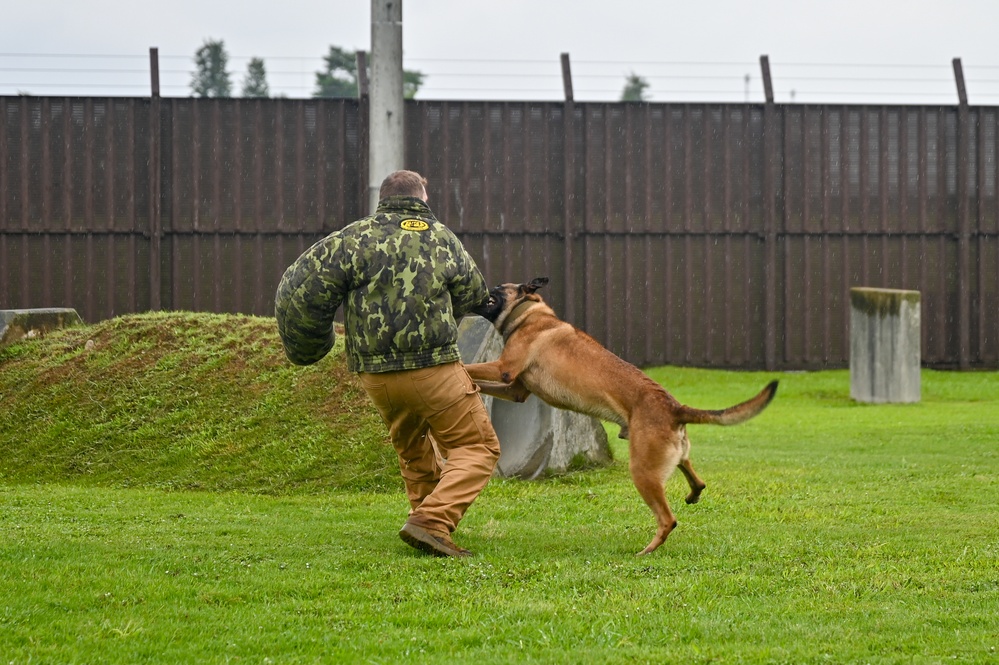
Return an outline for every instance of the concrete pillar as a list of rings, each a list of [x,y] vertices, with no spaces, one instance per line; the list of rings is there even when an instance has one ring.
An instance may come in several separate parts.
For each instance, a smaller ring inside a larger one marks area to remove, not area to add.
[[[534,479],[548,471],[565,472],[577,457],[582,457],[587,463],[608,463],[612,458],[606,431],[599,420],[585,415],[552,407],[532,395],[522,404],[482,395],[501,446],[501,455],[495,472],[500,476]],[[464,364],[492,361],[499,357],[503,347],[503,340],[489,321],[477,316],[465,316],[460,323],[458,345]]]
[[[920,361],[920,292],[916,291],[857,287],[851,289],[850,342],[850,384],[851,398],[861,402],[878,403],[897,402],[920,402],[921,392]]]
[[[371,65],[369,131],[369,167],[368,172],[370,213],[375,211],[378,201],[378,193],[382,180],[390,173],[404,168],[404,125],[402,0],[371,0]]]

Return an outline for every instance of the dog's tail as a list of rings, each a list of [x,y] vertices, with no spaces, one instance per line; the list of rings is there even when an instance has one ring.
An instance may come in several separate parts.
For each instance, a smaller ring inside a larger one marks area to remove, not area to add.
[[[756,396],[746,401],[723,410],[702,410],[684,405],[678,410],[677,419],[684,424],[714,424],[727,426],[740,424],[754,417],[764,410],[774,397],[778,386],[778,381],[776,380],[770,383]]]

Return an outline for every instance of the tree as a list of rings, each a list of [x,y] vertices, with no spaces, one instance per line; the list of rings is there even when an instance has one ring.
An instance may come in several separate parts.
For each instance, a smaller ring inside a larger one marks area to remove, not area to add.
[[[324,56],[326,71],[316,72],[316,88],[312,97],[331,98],[357,98],[358,92],[356,53],[331,45],[328,55]]]
[[[242,96],[252,98],[265,98],[269,97],[269,87],[266,80],[266,73],[263,59],[257,58],[251,58],[247,67],[247,72],[242,84]]]
[[[626,79],[626,83],[621,96],[621,101],[636,101],[638,102],[647,101],[645,90],[651,85],[643,78],[632,72]]]
[[[424,74],[418,71],[403,70],[403,93],[405,99],[413,99],[418,91],[423,82]]]
[[[195,57],[196,70],[192,76],[191,89],[194,94],[201,97],[231,97],[230,75],[226,69],[228,58],[223,41],[207,39],[202,47],[196,52]]]
[[[356,52],[347,50],[331,45],[328,55],[324,56],[325,70],[316,72],[316,89],[313,93],[313,97],[322,98],[358,98],[358,77]],[[403,70],[403,94],[406,99],[413,99],[424,81],[424,73],[414,70]]]

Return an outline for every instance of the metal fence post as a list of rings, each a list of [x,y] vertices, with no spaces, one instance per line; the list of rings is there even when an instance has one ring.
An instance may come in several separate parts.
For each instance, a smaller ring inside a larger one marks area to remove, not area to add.
[[[561,53],[562,74],[565,97],[563,125],[564,137],[564,211],[564,268],[563,275],[565,304],[564,309],[566,320],[575,323],[575,290],[573,286],[573,269],[575,233],[573,227],[576,222],[577,216],[573,214],[576,196],[575,183],[576,158],[575,133],[575,107],[570,66],[569,53]]]
[[[958,364],[961,369],[968,369],[970,365],[970,304],[971,292],[970,229],[969,190],[970,140],[972,132],[967,92],[960,58],[954,58],[952,62],[958,92],[959,102],[957,114],[956,149],[958,234],[957,238],[958,320]]]
[[[761,55],[760,60],[765,96],[763,132],[764,159],[763,172],[764,251],[763,282],[764,312],[764,365],[767,370],[775,370],[777,366],[777,308],[776,303],[777,281],[777,224],[776,203],[778,182],[775,173],[778,151],[777,146],[776,111],[768,55]]]
[[[149,234],[150,238],[149,253],[149,308],[154,311],[161,309],[161,262],[162,258],[161,243],[161,207],[160,130],[161,103],[159,81],[158,48],[153,47],[149,49],[150,61],[151,89],[149,116],[149,198]]]
[[[375,211],[366,209],[370,202],[369,178],[370,158],[370,106],[371,102],[370,91],[370,82],[368,76],[368,53],[364,51],[358,51],[356,55],[359,75],[357,120],[358,126],[358,158],[359,172],[363,175],[359,182],[359,200],[366,203],[360,207],[363,216]]]

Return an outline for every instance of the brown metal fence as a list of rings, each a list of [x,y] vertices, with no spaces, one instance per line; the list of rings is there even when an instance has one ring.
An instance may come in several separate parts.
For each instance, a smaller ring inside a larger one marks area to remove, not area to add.
[[[999,108],[966,106],[827,106],[756,104],[660,104],[413,101],[406,105],[407,165],[429,176],[431,207],[461,236],[492,283],[551,276],[548,298],[558,312],[637,365],[676,364],[739,368],[797,369],[847,366],[849,288],[857,285],[921,290],[923,359],[930,367],[999,368],[999,212],[998,197]],[[366,196],[366,108],[356,100],[138,99],[0,97],[0,308],[75,306],[87,321],[156,308],[271,314],[273,291],[284,267],[315,239],[363,215]]]

